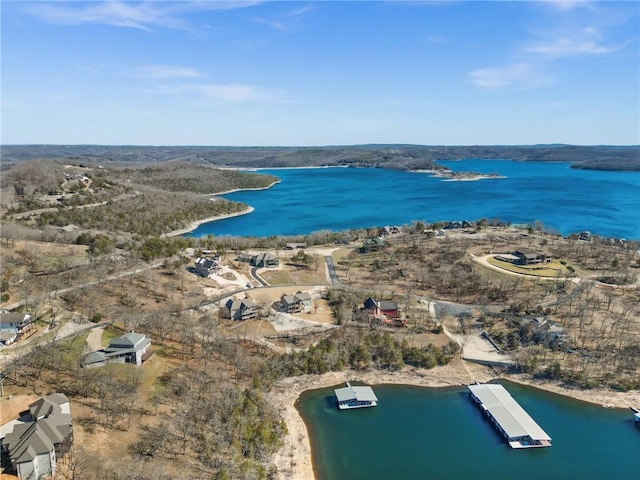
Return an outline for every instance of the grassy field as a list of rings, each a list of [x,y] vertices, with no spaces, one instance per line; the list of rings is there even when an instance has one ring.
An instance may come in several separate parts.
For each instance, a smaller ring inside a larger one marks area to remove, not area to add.
[[[262,270],[259,275],[271,285],[287,285],[298,284],[302,285],[319,284],[326,284],[325,265],[324,258],[318,257],[317,269],[315,263],[311,265],[309,269],[301,268],[290,268],[274,270]]]
[[[556,278],[571,277],[575,276],[575,269],[566,262],[562,263],[558,260],[554,260],[548,263],[543,264],[522,266],[499,260],[493,257],[488,258],[488,263],[499,268],[512,272],[527,275],[549,278]]]

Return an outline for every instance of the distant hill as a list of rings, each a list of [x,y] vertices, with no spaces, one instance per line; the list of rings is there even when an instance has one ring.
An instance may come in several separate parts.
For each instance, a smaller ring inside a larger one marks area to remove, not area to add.
[[[372,145],[307,147],[238,147],[216,146],[132,146],[78,145],[6,145],[1,147],[0,158],[3,169],[17,162],[35,159],[62,159],[73,164],[90,163],[144,164],[177,160],[220,166],[251,168],[272,168],[328,165],[365,166],[404,170],[431,168],[435,160],[452,160],[473,158],[490,159],[508,159],[517,161],[568,162],[575,168],[599,170],[640,171],[640,146],[580,146],[556,144],[552,145],[508,146],[445,146],[393,145]]]

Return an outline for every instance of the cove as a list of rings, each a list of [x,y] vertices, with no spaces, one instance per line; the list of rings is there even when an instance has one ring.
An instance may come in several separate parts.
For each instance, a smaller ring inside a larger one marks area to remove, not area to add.
[[[258,171],[278,176],[281,182],[266,190],[232,192],[223,197],[248,204],[255,209],[249,214],[203,224],[186,235],[197,237],[208,236],[267,236],[308,234],[322,230],[341,231],[350,229],[409,224],[416,221],[428,223],[455,220],[499,219],[514,224],[533,224],[536,220],[564,235],[586,231],[602,236],[640,240],[640,172],[608,172],[571,169],[568,163],[519,162],[504,160],[485,160],[439,161],[454,171],[471,171],[488,174],[494,173],[504,177],[474,181],[447,181],[425,173],[388,170],[377,168],[342,168],[274,169]]]
[[[319,480],[447,479],[480,478],[503,479],[604,479],[629,480],[638,478],[638,453],[640,449],[640,429],[634,426],[631,410],[607,409],[537,389],[503,381],[499,381],[552,438],[553,446],[549,448],[524,450],[511,450],[468,397],[466,387],[440,388],[415,387],[403,385],[385,385],[373,387],[380,403],[374,408],[341,411],[336,408],[332,388],[307,391],[300,396],[296,405],[309,431],[312,449],[314,470]]]

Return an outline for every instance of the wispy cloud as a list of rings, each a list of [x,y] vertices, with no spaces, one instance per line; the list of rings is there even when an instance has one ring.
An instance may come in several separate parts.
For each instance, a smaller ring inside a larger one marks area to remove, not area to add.
[[[473,70],[469,74],[472,83],[478,87],[490,89],[499,89],[508,87],[518,89],[529,89],[536,88],[548,85],[552,83],[551,77],[539,71],[533,65],[524,63],[519,63],[501,67],[490,67]]]
[[[166,94],[194,94],[200,97],[219,101],[227,103],[270,102],[282,101],[281,96],[272,90],[257,86],[238,84],[185,84],[187,85],[176,86],[162,85],[150,90],[155,93]]]
[[[281,21],[273,20],[261,17],[254,17],[250,19],[253,23],[265,25],[269,26],[277,30],[284,31],[288,30],[288,27]]]
[[[133,77],[160,79],[181,78],[197,78],[203,75],[196,70],[186,67],[171,65],[143,65],[127,71],[126,74]]]
[[[574,10],[580,8],[591,8],[592,1],[585,0],[540,0],[541,4],[551,7],[557,10],[564,11],[569,11]]]
[[[53,3],[35,2],[26,3],[24,7],[25,11],[48,23],[63,25],[102,24],[139,29],[149,31],[157,27],[161,27],[177,29],[188,29],[188,25],[181,16],[199,11],[226,10],[250,7],[263,2],[256,1],[206,1],[188,2],[140,1],[134,2],[117,0],[101,2],[57,2]]]
[[[439,35],[435,34],[431,34],[426,37],[427,42],[434,44],[439,44],[444,43],[446,42],[445,38]]]
[[[297,7],[286,10],[278,14],[271,18],[261,17],[255,17],[251,18],[252,22],[269,26],[280,31],[289,31],[296,27],[299,23],[306,15],[314,10],[315,6],[311,4],[301,5],[293,4]]]
[[[602,55],[616,52],[625,46],[624,44],[620,45],[605,44],[603,41],[603,35],[600,29],[590,26],[573,32],[562,35],[552,39],[547,39],[535,43],[531,43],[525,47],[525,51],[533,53],[545,55],[551,57],[558,58],[582,55]]]

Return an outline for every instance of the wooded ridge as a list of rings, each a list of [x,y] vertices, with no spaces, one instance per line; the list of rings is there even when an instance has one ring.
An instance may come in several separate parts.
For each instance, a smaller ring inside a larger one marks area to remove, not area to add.
[[[370,145],[306,147],[239,147],[217,146],[116,146],[94,145],[3,145],[0,154],[2,168],[21,161],[37,159],[54,158],[77,162],[134,164],[139,163],[153,163],[178,160],[221,166],[252,168],[272,168],[331,165],[376,167],[405,170],[432,168],[434,161],[475,158],[546,162],[570,162],[573,168],[601,170],[640,171],[640,146],[582,146],[561,144],[521,146],[440,146],[374,144]]]

